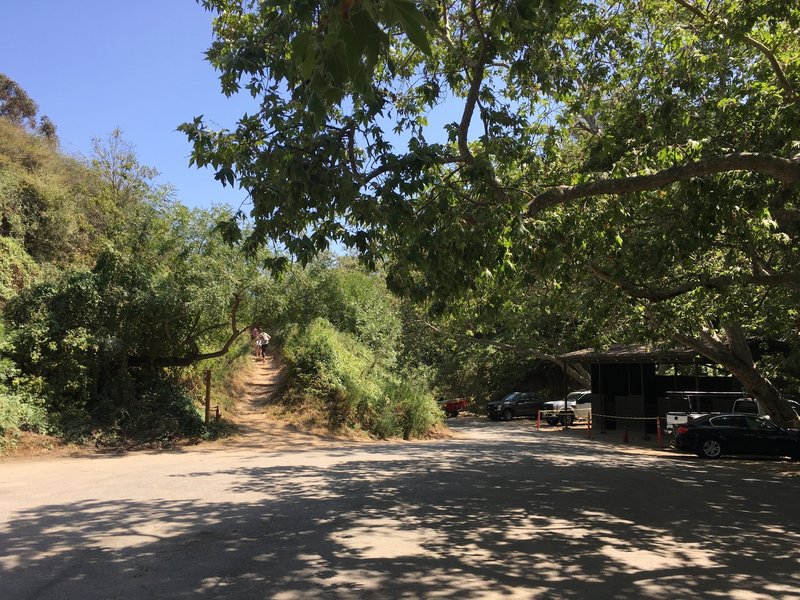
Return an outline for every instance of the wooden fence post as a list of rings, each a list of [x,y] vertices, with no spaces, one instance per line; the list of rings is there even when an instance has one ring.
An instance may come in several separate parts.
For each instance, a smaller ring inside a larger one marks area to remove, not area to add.
[[[207,369],[205,372],[205,382],[206,386],[205,401],[205,425],[208,426],[210,419],[210,411],[211,389],[211,370]]]

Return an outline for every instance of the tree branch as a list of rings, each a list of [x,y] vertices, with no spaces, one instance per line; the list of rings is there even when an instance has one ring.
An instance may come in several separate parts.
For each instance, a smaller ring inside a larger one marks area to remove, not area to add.
[[[472,0],[471,5],[471,14],[480,35],[480,43],[479,50],[472,73],[472,79],[459,126],[458,141],[459,153],[464,161],[471,162],[474,158],[469,148],[468,141],[468,134],[471,121],[477,104],[484,75],[486,48],[486,39],[477,9],[476,2]]]
[[[221,357],[227,354],[231,346],[241,334],[249,329],[251,324],[239,329],[237,322],[237,313],[242,300],[242,292],[237,292],[232,299],[230,319],[231,332],[222,347],[216,351],[201,353],[195,341],[198,336],[226,325],[220,324],[210,326],[188,338],[189,343],[193,346],[193,350],[179,356],[161,356],[157,357],[147,356],[128,356],[128,365],[133,366],[147,366],[160,368],[175,367],[186,367],[203,360]]]
[[[639,287],[627,281],[615,277],[606,271],[594,265],[590,265],[586,268],[598,278],[618,288],[631,297],[658,302],[665,301],[701,288],[712,289],[721,289],[728,288],[738,285],[754,285],[777,286],[796,288],[800,283],[800,272],[795,272],[768,274],[767,273],[746,275],[726,275],[703,280],[688,282],[669,288],[655,288]]]
[[[775,155],[742,152],[707,158],[682,165],[674,166],[654,174],[602,180],[571,186],[558,186],[541,193],[528,203],[526,213],[528,217],[533,217],[541,211],[552,206],[565,204],[578,199],[603,195],[617,195],[654,190],[695,178],[736,171],[746,171],[762,173],[780,181],[786,189],[800,184],[800,161],[783,158]]]
[[[759,51],[766,57],[772,68],[780,84],[787,96],[788,101],[793,102],[798,100],[798,96],[791,83],[788,79],[782,66],[775,55],[773,51],[760,41],[747,34],[743,34],[742,38],[745,43]],[[686,0],[675,0],[675,2],[687,9],[693,14],[708,24],[713,24],[708,15],[699,8]]]
[[[130,366],[149,366],[162,368],[171,367],[185,367],[204,360],[221,357],[226,355],[232,345],[241,334],[248,330],[248,326],[232,333],[221,348],[215,351],[203,353],[195,351],[181,356],[163,356],[159,357],[137,356],[132,356],[127,359]]]
[[[451,337],[479,345],[499,348],[528,356],[549,362],[567,371],[567,374],[580,384],[587,387],[591,386],[591,379],[585,369],[577,368],[573,365],[566,364],[554,355],[537,350],[488,339],[477,338],[473,336],[465,334],[453,334],[442,331],[440,328],[427,321],[422,321],[423,324],[439,335]]]

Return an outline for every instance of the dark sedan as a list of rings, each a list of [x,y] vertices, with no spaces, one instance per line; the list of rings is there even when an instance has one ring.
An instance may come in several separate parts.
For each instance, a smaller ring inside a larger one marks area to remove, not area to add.
[[[536,417],[539,410],[542,409],[545,399],[532,392],[512,392],[500,400],[489,402],[486,406],[486,413],[489,418],[493,420],[509,420],[515,417],[525,416],[526,417]]]
[[[674,449],[693,452],[702,458],[716,458],[723,455],[786,456],[800,461],[800,431],[783,429],[766,419],[752,415],[732,413],[731,414],[705,415],[677,427],[671,445]]]

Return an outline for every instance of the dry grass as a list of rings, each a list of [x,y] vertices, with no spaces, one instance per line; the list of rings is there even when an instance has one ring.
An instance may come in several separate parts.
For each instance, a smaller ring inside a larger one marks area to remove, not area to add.
[[[21,431],[8,432],[0,441],[0,462],[15,459],[68,456],[91,450],[90,446],[79,445],[65,442],[53,436]]]

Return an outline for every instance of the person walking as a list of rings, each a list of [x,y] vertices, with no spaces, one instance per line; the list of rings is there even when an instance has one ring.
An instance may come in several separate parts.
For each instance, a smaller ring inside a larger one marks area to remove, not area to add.
[[[253,343],[253,350],[254,356],[256,360],[260,359],[262,355],[261,348],[261,332],[257,326],[254,326],[251,332],[251,339]]]
[[[259,341],[260,345],[260,350],[262,361],[266,356],[267,351],[269,340],[270,342],[271,337],[266,331],[260,331],[260,337]]]

